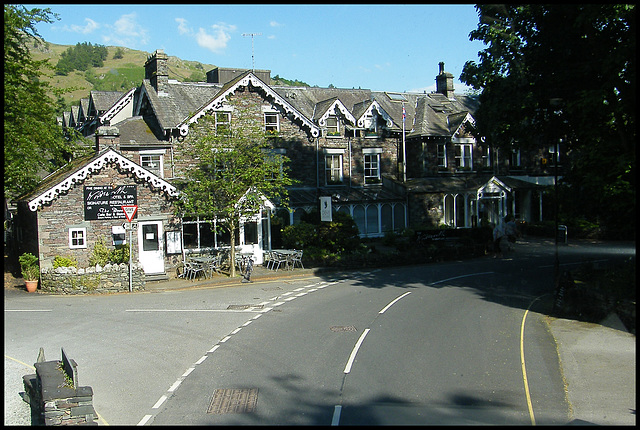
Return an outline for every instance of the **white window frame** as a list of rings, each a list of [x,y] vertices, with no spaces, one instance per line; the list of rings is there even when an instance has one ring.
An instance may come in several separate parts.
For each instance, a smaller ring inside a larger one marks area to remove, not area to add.
[[[335,115],[329,115],[326,119],[325,121],[326,125],[326,137],[333,138],[341,137],[340,136],[340,123],[339,118]],[[330,122],[333,122],[335,119],[335,127],[334,125],[330,125]],[[335,134],[330,134],[330,133],[334,133]]]
[[[279,132],[280,130],[280,117],[277,111],[264,111],[263,116],[264,116],[264,120],[265,132]],[[269,117],[275,117],[275,122],[268,122],[267,119]]]
[[[448,167],[447,162],[447,144],[445,143],[437,143],[436,150],[437,167],[446,168]]]
[[[70,249],[87,249],[87,229],[84,227],[70,227],[69,230],[68,241]],[[79,233],[77,232],[81,233],[82,243],[78,244],[74,244],[74,240],[78,240],[78,237],[74,237],[74,233]]]
[[[491,167],[491,149],[488,145],[482,149],[482,166],[485,167]]]
[[[457,169],[473,169],[473,144],[455,144],[455,148],[456,152],[455,156]]]
[[[140,162],[141,166],[163,178],[164,176],[164,166],[163,166],[165,150],[144,150],[140,152]],[[158,164],[159,164],[157,169],[152,169],[145,165],[148,162],[143,158],[147,157],[152,158],[156,156],[158,157]]]
[[[223,125],[227,127],[227,130],[230,130],[231,116],[231,112],[227,111],[215,111],[214,113],[215,125],[216,133],[218,133],[219,129],[219,127],[223,126]],[[223,118],[223,116],[226,116],[226,122]]]
[[[344,180],[343,175],[343,160],[344,150],[340,149],[324,149],[325,157],[325,182],[328,186],[333,185],[342,185]],[[333,179],[335,173],[339,173],[339,179]],[[337,159],[337,166],[335,165]]]
[[[511,158],[510,163],[511,161],[511,167],[516,168],[521,167],[521,154],[520,149],[516,148],[512,148],[511,154]]]
[[[365,130],[363,130],[363,137],[368,138],[378,138],[378,126],[377,115],[369,114],[365,116],[364,126],[365,124]]]
[[[369,184],[379,184],[381,179],[381,158],[382,148],[363,148],[364,181],[365,185]],[[367,170],[375,170],[375,175],[367,174]]]

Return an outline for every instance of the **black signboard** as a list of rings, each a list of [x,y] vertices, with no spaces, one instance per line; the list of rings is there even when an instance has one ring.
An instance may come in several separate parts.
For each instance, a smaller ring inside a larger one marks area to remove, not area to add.
[[[85,220],[95,220],[126,219],[125,214],[122,208],[123,205],[137,205],[137,190],[136,185],[126,185],[112,186],[109,185],[105,186],[84,186],[84,210]]]

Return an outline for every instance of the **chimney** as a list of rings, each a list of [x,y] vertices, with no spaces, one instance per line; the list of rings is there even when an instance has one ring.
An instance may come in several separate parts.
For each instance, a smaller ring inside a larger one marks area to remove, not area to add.
[[[444,62],[439,62],[439,73],[436,77],[436,92],[444,95],[448,98],[452,100],[454,92],[453,79],[453,75],[444,71]]]
[[[162,49],[157,49],[147,60],[145,64],[145,79],[149,79],[152,85],[160,95],[161,92],[166,93],[168,78],[168,57]]]
[[[98,127],[95,133],[96,147],[96,152],[99,152],[105,149],[110,148],[119,151],[120,149],[120,136],[119,129],[114,126],[109,126],[107,125]]]

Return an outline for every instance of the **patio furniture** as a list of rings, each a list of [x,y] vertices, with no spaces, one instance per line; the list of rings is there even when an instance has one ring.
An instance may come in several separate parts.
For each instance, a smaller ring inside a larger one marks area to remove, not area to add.
[[[192,280],[196,279],[199,274],[203,274],[206,278],[205,268],[202,264],[195,261],[185,261],[185,267],[184,278]]]
[[[294,251],[291,255],[290,257],[291,269],[294,269],[297,263],[303,270],[305,268],[304,267],[301,260],[302,260],[303,250],[292,250]]]

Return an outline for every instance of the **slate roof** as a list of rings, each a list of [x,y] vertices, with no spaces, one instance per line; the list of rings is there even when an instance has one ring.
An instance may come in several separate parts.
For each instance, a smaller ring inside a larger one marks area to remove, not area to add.
[[[164,139],[162,133],[158,130],[152,129],[142,116],[136,116],[124,120],[116,124],[116,126],[120,133],[120,142],[121,146],[131,145],[148,146],[166,146],[171,143]]]
[[[122,96],[125,93],[114,91],[116,92],[102,91],[90,91],[90,105],[94,111],[90,111],[89,114],[92,116],[106,111],[112,107]]]
[[[143,91],[148,97],[153,110],[161,128],[166,129],[174,128],[218,94],[222,88],[222,84],[196,83],[183,83],[171,80],[166,84],[166,90],[159,95],[148,79],[145,79],[142,84]]]

